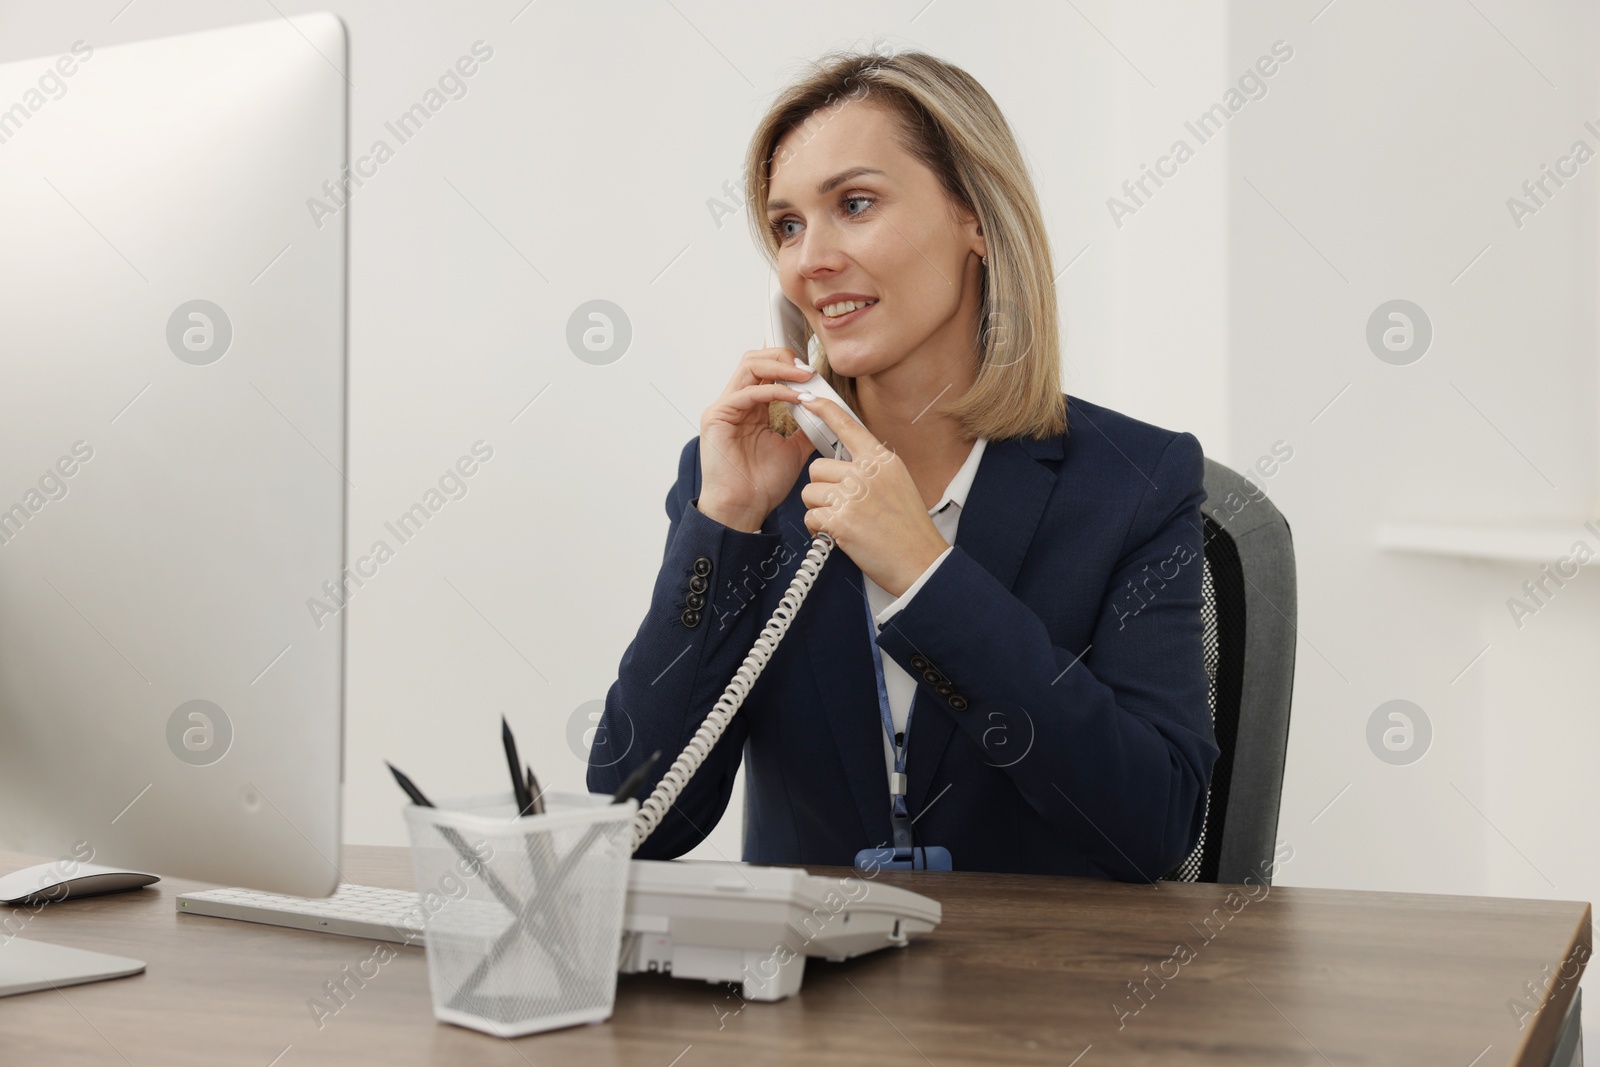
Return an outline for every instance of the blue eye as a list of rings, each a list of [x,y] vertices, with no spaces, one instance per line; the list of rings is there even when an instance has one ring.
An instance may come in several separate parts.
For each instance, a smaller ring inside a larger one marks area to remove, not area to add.
[[[783,228],[790,223],[798,224],[798,220],[791,218],[785,218],[774,221],[770,226],[780,243],[792,236],[794,231],[787,231]],[[851,195],[843,198],[840,202],[847,205],[855,201],[863,201],[869,206],[877,201],[875,197],[862,195]],[[847,208],[846,215],[850,218],[858,218],[865,213],[866,207],[862,211],[850,212]]]

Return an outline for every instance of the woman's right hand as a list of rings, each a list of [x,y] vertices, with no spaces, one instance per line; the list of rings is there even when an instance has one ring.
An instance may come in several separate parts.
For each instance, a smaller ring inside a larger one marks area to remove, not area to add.
[[[770,512],[787,496],[814,447],[805,433],[797,431],[786,438],[769,427],[768,406],[775,401],[798,402],[798,388],[815,373],[786,348],[764,348],[745,352],[724,392],[703,411],[700,426],[701,489],[698,510],[726,526],[748,532],[757,532]]]

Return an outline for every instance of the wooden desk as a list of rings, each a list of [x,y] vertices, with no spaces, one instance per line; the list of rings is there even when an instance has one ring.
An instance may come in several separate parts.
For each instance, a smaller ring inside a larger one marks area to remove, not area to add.
[[[1244,898],[1237,887],[1196,884],[1135,885],[1054,877],[884,871],[876,878],[930,894],[943,903],[943,924],[927,939],[840,964],[809,960],[801,993],[783,1002],[745,1004],[727,987],[651,975],[623,977],[610,1022],[508,1041],[434,1022],[422,949],[402,948],[320,1028],[307,1000],[373,955],[374,942],[175,913],[174,896],[199,884],[174,879],[135,893],[48,905],[26,923],[22,936],[145,959],[149,970],[136,977],[0,999],[0,1064],[299,1067],[310,1064],[638,1065],[642,1067],[816,1063],[880,1066],[991,1063],[1094,1067],[1104,1064],[1454,1064],[1458,1067],[1548,1063],[1592,943],[1589,903],[1278,888]],[[408,853],[401,848],[349,847],[344,876],[355,883],[411,887]],[[1567,975],[1522,1030],[1507,1005],[1562,969]],[[38,860],[0,852],[0,873]],[[1128,985],[1150,976],[1146,1001],[1133,1001]]]

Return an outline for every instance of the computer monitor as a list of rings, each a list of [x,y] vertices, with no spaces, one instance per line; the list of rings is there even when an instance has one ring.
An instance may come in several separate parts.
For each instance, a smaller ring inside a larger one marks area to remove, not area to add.
[[[77,41],[53,55],[0,65],[0,848],[104,864],[305,896],[327,896],[339,879],[345,593],[360,579],[345,570],[346,424],[347,51],[345,29],[334,15],[314,14],[130,44]]]

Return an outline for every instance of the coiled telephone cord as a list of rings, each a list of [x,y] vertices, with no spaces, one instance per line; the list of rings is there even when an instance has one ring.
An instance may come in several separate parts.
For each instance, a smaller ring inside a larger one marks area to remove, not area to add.
[[[782,640],[835,544],[827,532],[819,532],[773,614],[715,706],[635,815],[632,823],[634,852],[652,834],[706,758],[743,702]]]

